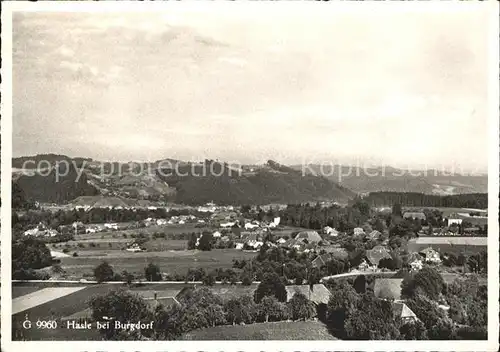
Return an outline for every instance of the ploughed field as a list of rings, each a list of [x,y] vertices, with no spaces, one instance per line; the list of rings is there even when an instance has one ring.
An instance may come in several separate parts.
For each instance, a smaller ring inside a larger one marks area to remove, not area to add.
[[[179,340],[336,340],[336,338],[329,333],[326,327],[323,323],[316,321],[306,321],[304,322],[280,322],[260,323],[245,325],[236,325],[220,326],[192,331],[182,336]]]

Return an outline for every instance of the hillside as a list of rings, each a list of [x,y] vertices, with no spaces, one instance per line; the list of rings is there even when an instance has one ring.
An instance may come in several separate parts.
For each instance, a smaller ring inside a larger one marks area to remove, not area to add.
[[[36,173],[32,176],[34,170],[20,169],[27,160],[43,160],[43,156],[16,158],[12,162],[17,168],[13,174],[13,180],[22,190],[28,199],[43,202],[66,203],[80,196],[88,196],[101,195],[118,199],[138,199],[173,201],[180,204],[201,204],[213,201],[219,204],[251,204],[292,203],[327,200],[345,203],[356,195],[351,191],[326,178],[313,175],[303,175],[298,171],[270,160],[266,164],[247,168],[209,160],[198,163],[183,162],[171,159],[160,160],[152,163],[105,163],[83,158],[71,158],[59,155],[50,155],[50,162],[55,165],[57,161],[65,161],[84,169],[81,179],[75,184],[77,168],[72,166],[72,173],[55,183],[55,166],[51,166],[53,170],[47,178]],[[122,200],[111,203],[122,204]]]
[[[57,177],[56,166],[50,168],[50,172],[46,175],[36,171],[27,172],[25,171],[17,171],[13,173],[13,189],[17,191],[13,195],[13,200],[15,204],[35,201],[49,203],[62,203],[79,196],[90,195],[95,195],[99,193],[97,189],[87,182],[87,177],[85,173],[78,177],[78,173],[76,168],[70,164],[69,169],[60,172]]]
[[[413,171],[413,176],[403,170],[389,167],[385,168],[373,168],[365,169],[357,167],[353,167],[337,165],[326,165],[322,166],[313,164],[305,166],[295,165],[292,167],[297,170],[305,169],[309,173],[315,175],[323,175],[334,182],[338,182],[341,185],[348,188],[357,193],[382,192],[411,192],[440,195],[449,195],[469,193],[487,193],[488,182],[487,175],[461,175],[457,173],[451,176],[435,170],[419,171]]]

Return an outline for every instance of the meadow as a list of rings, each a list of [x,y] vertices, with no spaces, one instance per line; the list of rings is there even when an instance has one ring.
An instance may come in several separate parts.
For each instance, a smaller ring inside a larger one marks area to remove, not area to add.
[[[216,249],[209,251],[187,250],[177,250],[150,252],[139,252],[135,253],[122,250],[94,249],[80,252],[78,257],[73,257],[61,258],[61,266],[66,272],[66,277],[69,279],[89,278],[93,276],[93,269],[98,265],[104,261],[108,262],[119,273],[125,270],[136,275],[144,276],[144,268],[150,263],[157,265],[163,273],[185,275],[190,268],[204,268],[207,272],[219,268],[232,268],[233,263],[233,259],[251,259],[257,254],[252,252],[245,252],[234,249]]]
[[[336,340],[336,338],[329,333],[327,328],[322,322],[315,321],[280,322],[260,323],[245,325],[236,325],[220,326],[198,330],[187,333],[180,338],[182,340]]]

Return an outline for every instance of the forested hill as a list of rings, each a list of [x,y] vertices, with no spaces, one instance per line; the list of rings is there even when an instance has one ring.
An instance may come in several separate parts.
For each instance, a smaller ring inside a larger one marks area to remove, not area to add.
[[[481,209],[486,209],[488,206],[488,193],[478,193],[464,194],[445,196],[430,195],[421,193],[384,192],[371,192],[368,196],[363,199],[371,206],[391,206],[396,203],[406,206],[444,207],[470,208]]]

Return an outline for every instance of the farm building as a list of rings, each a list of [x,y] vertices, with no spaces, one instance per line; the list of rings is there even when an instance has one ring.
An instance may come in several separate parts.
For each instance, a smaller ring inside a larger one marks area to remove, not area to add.
[[[321,241],[322,241],[322,239],[320,235],[315,231],[302,231],[298,233],[295,238],[296,240],[300,240],[302,241],[307,240],[307,243],[317,243]]]
[[[379,245],[374,247],[370,250],[366,251],[366,258],[368,263],[374,266],[378,266],[380,260],[385,259],[390,259],[392,258],[389,252],[386,247]]]
[[[365,234],[364,230],[362,228],[358,227],[356,228],[354,228],[353,232],[355,236],[360,236]]]
[[[323,230],[324,233],[330,236],[335,237],[339,235],[339,233],[336,229],[329,226],[326,226]]]
[[[331,292],[322,284],[315,284],[313,285],[294,285],[286,286],[287,296],[287,303],[297,293],[301,293],[308,299],[314,303],[316,307],[318,317],[324,318],[326,313],[327,305],[331,296]]]
[[[441,261],[440,258],[440,254],[432,248],[430,247],[429,247],[420,251],[420,255],[421,253],[424,257],[425,258],[425,262],[438,263],[442,262]]]
[[[322,266],[326,265],[327,262],[332,260],[333,259],[339,260],[343,260],[347,258],[348,257],[348,253],[342,248],[332,248],[337,250],[333,251],[332,251],[322,255],[317,256],[311,263],[313,267],[321,268]]]
[[[419,320],[415,313],[404,303],[402,302],[393,302],[392,305],[394,316],[397,319],[401,319],[404,325],[404,323],[415,322]]]
[[[375,240],[379,239],[382,234],[382,233],[376,230],[374,230],[368,234],[367,237],[373,240]]]
[[[403,218],[406,219],[410,219],[426,221],[426,217],[424,213],[422,212],[406,212],[403,214]]]

